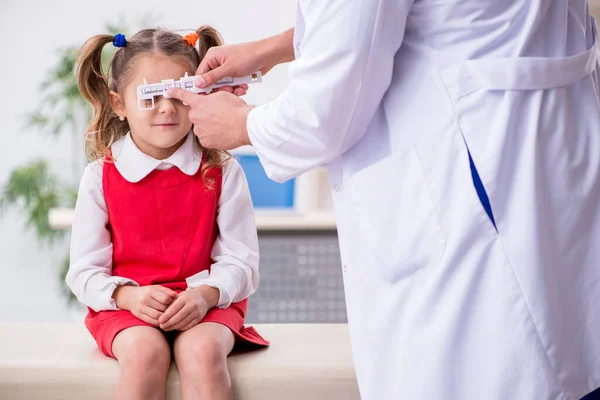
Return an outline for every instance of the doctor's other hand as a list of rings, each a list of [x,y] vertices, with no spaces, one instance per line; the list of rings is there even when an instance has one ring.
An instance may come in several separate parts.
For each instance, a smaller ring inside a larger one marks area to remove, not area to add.
[[[194,132],[199,139],[201,145],[207,148],[223,150],[230,150],[241,146],[250,144],[247,131],[246,123],[249,112],[253,107],[249,106],[240,98],[230,93],[222,91],[206,95],[198,95],[180,88],[170,88],[169,95],[189,105],[188,116],[194,127]]]
[[[275,65],[294,60],[293,39],[293,28],[279,35],[256,41],[244,43],[211,47],[202,60],[196,72],[200,77],[194,83],[201,88],[206,87],[225,77],[243,77],[260,70],[263,75],[267,74]],[[233,88],[233,93],[239,95],[239,91]]]
[[[231,93],[237,96],[243,96],[247,93],[248,89],[248,85],[246,84],[241,84],[243,85],[231,86],[224,86],[217,88],[213,89],[212,93],[213,92],[223,91]]]
[[[249,75],[259,70],[264,75],[274,66],[267,63],[261,49],[261,41],[210,47],[198,68],[196,74],[202,76],[195,81],[196,86],[201,87],[209,86],[221,79],[227,77],[240,77]],[[238,88],[234,88],[233,93]]]

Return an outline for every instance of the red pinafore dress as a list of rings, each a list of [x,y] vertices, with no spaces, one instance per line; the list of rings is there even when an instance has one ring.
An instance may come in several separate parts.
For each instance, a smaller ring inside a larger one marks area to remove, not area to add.
[[[138,183],[132,183],[123,178],[112,162],[104,162],[102,184],[108,212],[108,224],[113,246],[113,275],[132,279],[142,286],[159,284],[178,292],[187,290],[186,278],[211,268],[211,251],[218,233],[216,220],[222,181],[222,170],[216,167],[207,172],[205,179],[212,180],[212,185],[208,188],[202,178],[201,169],[193,176],[186,175],[177,166],[166,170],[154,170]],[[113,357],[112,348],[113,339],[121,330],[134,326],[152,326],[125,310],[96,312],[90,309],[84,323],[105,355]],[[202,322],[215,322],[227,326],[236,336],[236,348],[260,348],[270,345],[253,328],[243,326],[248,300],[246,299],[224,309],[216,308],[209,310]]]

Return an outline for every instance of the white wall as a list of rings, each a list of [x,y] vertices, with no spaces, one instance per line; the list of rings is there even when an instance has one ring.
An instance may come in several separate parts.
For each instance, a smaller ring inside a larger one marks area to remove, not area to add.
[[[50,160],[53,169],[67,180],[71,177],[71,143],[67,132],[60,139],[53,139],[44,134],[23,128],[24,116],[39,103],[36,91],[48,68],[56,62],[55,49],[80,43],[95,34],[102,33],[106,23],[117,21],[121,15],[129,25],[135,24],[150,9],[153,22],[161,26],[172,29],[193,29],[203,24],[211,24],[222,33],[227,43],[233,43],[254,40],[281,32],[293,26],[296,6],[295,0],[254,0],[250,1],[220,0],[209,1],[155,0],[103,1],[47,0],[1,0],[0,5],[0,77],[3,89],[0,101],[2,152],[0,159],[0,184],[4,184],[13,168],[40,157]],[[58,291],[58,265],[68,250],[68,244],[66,240],[51,249],[39,247],[34,234],[24,229],[24,217],[12,210],[0,218],[0,274],[2,281],[0,292],[0,321],[13,320],[61,320],[81,317],[81,310],[69,310],[62,295]],[[287,84],[287,68],[281,65],[269,73],[262,84],[252,87],[245,100],[250,103],[260,104],[276,96]]]

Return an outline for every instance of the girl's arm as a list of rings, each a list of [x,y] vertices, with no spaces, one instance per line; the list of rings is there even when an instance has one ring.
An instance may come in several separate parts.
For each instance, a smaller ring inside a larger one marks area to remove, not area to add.
[[[138,286],[136,282],[132,280],[112,275],[112,254],[113,250],[110,233],[107,228],[108,218],[107,210],[102,187],[102,161],[97,161],[87,166],[81,180],[73,219],[70,253],[70,267],[66,277],[66,283],[81,302],[96,311],[107,310],[119,310],[112,296],[115,289],[120,285],[128,284]]]
[[[193,288],[203,285],[209,286],[219,289],[218,307],[225,308],[234,302],[238,302],[248,297],[256,290],[259,280],[259,272],[258,268],[259,256],[258,240],[254,212],[249,190],[245,175],[241,167],[237,161],[231,159],[223,168],[223,179],[221,195],[219,199],[217,221],[219,229],[219,233],[212,250],[211,256],[214,261],[209,275],[204,271],[187,279],[188,287]]]

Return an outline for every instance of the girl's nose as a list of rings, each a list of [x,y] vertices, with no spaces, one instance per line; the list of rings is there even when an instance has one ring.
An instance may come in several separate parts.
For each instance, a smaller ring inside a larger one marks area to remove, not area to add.
[[[165,99],[164,97],[160,97],[158,103],[158,112],[168,114],[173,113],[175,112],[175,108],[173,103],[176,99]]]

